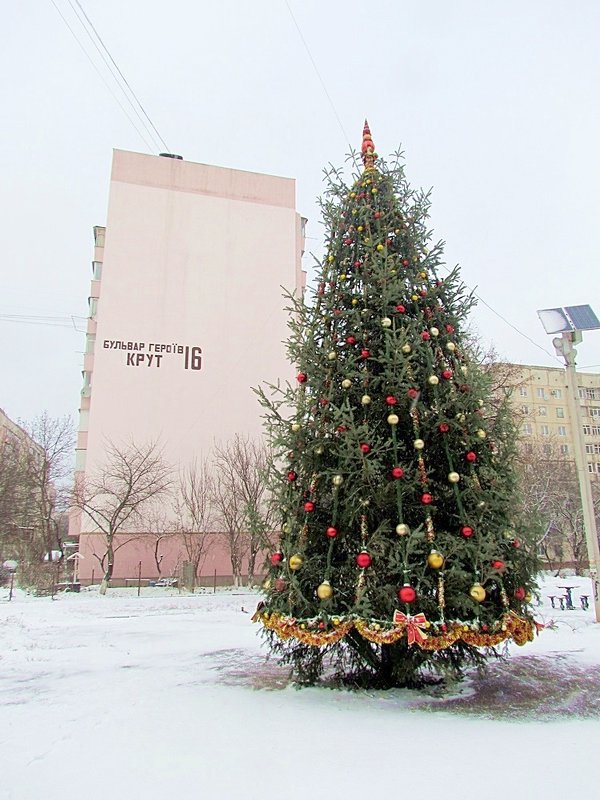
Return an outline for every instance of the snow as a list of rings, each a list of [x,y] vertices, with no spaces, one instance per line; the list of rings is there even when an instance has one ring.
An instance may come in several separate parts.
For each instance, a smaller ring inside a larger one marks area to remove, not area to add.
[[[258,595],[238,590],[186,595],[167,588],[112,590],[103,598],[94,590],[37,599],[18,591],[8,604],[8,589],[0,589],[0,799],[5,800],[56,800],[68,797],[152,800],[182,794],[194,798],[351,798],[383,796],[503,799],[537,793],[544,800],[560,800],[597,795],[593,761],[600,738],[600,630],[592,611],[551,609],[548,597],[565,579],[547,579],[537,617],[548,626],[532,645],[511,648],[510,660],[494,663],[484,677],[473,674],[466,682],[442,695],[436,691],[349,692],[324,688],[296,689],[288,683],[286,670],[265,657],[257,627],[250,620]],[[589,590],[589,580],[574,578],[574,600]]]

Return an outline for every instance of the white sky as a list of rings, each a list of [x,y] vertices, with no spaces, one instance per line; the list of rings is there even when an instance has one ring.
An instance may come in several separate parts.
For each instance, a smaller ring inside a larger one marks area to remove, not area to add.
[[[368,117],[378,151],[384,156],[402,145],[412,186],[433,187],[432,223],[437,238],[446,239],[447,264],[461,263],[463,278],[495,309],[551,354],[552,346],[535,313],[538,308],[589,303],[599,314],[600,128],[600,4],[595,0],[466,1],[288,0],[351,145],[360,146],[363,118]],[[46,408],[53,414],[75,413],[78,407],[84,335],[72,328],[9,322],[2,315],[85,316],[91,271],[93,225],[105,223],[112,147],[152,153],[112,97],[49,0],[21,0],[4,8],[0,61],[3,146],[0,153],[0,406],[12,417],[30,418]],[[309,218],[308,247],[319,254],[322,231],[315,202],[322,189],[322,169],[328,162],[342,166],[349,147],[284,0],[197,2],[190,0],[79,0],[171,150],[189,160],[294,177],[297,181],[297,209]],[[484,339],[494,342],[504,358],[525,363],[560,365],[480,304],[472,318]],[[600,331],[586,333],[577,364],[600,372]],[[74,16],[75,0],[54,0],[94,59],[100,60]]]

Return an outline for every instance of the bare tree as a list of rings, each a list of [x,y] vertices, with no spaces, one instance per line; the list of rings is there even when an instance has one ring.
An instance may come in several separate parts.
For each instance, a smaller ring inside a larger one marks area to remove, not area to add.
[[[114,569],[115,553],[125,542],[116,543],[115,538],[119,533],[130,531],[142,522],[144,512],[153,501],[158,501],[168,493],[173,483],[171,466],[165,462],[162,449],[156,441],[141,445],[132,442],[124,445],[108,442],[104,464],[93,474],[76,484],[72,504],[85,513],[103,535],[105,551],[100,561],[105,571],[99,593],[105,594]]]
[[[213,513],[212,505],[213,481],[206,462],[199,463],[195,461],[180,472],[176,496],[173,505],[175,520],[175,531],[182,541],[190,568],[190,583],[188,587],[192,592],[195,590],[198,573],[212,545],[213,538],[210,532]]]
[[[260,553],[270,548],[272,541],[273,512],[269,500],[266,473],[271,460],[270,452],[264,443],[236,434],[234,439],[215,448],[215,460],[216,476],[213,498],[217,514],[228,546],[235,585],[240,585],[243,556],[248,557],[248,584],[253,584]]]
[[[42,590],[48,582],[47,567],[55,552],[62,552],[65,532],[64,515],[68,504],[74,447],[74,428],[70,417],[54,418],[45,412],[30,422],[21,423],[20,434],[18,428],[0,444],[0,529],[2,533],[1,551],[19,560],[19,580],[23,584]]]
[[[573,462],[560,452],[560,447],[549,438],[546,442],[535,441],[523,443],[520,458],[521,485],[524,505],[530,519],[535,522],[540,533],[538,543],[544,558],[558,570],[563,566],[570,565],[579,573],[583,570],[587,561],[587,552],[584,522],[576,470]],[[600,498],[596,484],[594,501],[597,515],[600,510]]]

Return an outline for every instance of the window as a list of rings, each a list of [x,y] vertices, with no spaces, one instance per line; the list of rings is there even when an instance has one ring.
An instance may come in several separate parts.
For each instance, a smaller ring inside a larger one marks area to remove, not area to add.
[[[92,280],[100,280],[102,273],[102,262],[93,261],[92,264]]]
[[[600,456],[600,444],[586,444],[585,446],[585,450],[586,454],[599,454]]]
[[[566,455],[569,453],[569,449],[568,445],[564,444],[563,444],[561,445],[560,446],[560,451],[561,455]]]
[[[548,425],[541,425],[540,427],[540,431],[542,435],[549,435],[550,432],[549,427]]]
[[[522,413],[525,415],[529,415],[530,411],[530,409],[528,405],[522,405],[521,408]]]
[[[95,334],[86,334],[86,343],[85,354],[93,354],[94,352],[96,338]]]
[[[594,466],[592,463],[588,463],[588,472],[593,473],[594,471]]]
[[[527,423],[522,426],[522,430],[523,434],[527,435],[531,435],[532,433],[532,428],[531,424]]]
[[[545,391],[545,387],[538,387],[536,391],[537,397],[541,399],[546,399]]]
[[[97,313],[97,307],[98,303],[97,298],[91,298],[90,296],[89,301],[89,317],[93,319],[94,318],[96,317]]]
[[[560,407],[557,407],[556,410],[556,417],[559,418],[564,418],[564,408]]]
[[[579,399],[596,400],[600,400],[600,389],[587,388],[579,387]]]
[[[545,455],[551,455],[552,453],[552,449],[551,445],[544,445],[543,447],[543,451]]]
[[[519,393],[521,397],[527,397],[528,394],[527,389],[526,387],[521,386],[519,389]]]
[[[583,425],[583,431],[584,435],[600,436],[600,426],[592,425]]]
[[[562,390],[558,388],[559,389],[556,389],[552,390],[552,396],[558,399],[562,399]]]
[[[567,436],[566,427],[561,425],[562,426],[558,426],[558,435],[561,436]]]
[[[538,409],[538,414],[541,416],[546,416],[547,414],[547,408],[544,406],[540,406]]]
[[[591,417],[596,419],[600,419],[600,408],[590,407],[589,409],[589,413]]]

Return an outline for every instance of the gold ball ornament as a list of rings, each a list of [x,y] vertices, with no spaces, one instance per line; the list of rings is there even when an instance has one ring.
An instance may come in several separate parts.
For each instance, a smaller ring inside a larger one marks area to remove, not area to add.
[[[344,479],[342,475],[334,475],[332,479],[332,483],[333,485],[338,487],[342,485],[344,481]]]
[[[359,232],[363,232],[364,228],[362,225],[360,225],[357,227],[357,231]]]
[[[346,281],[347,280],[347,276],[345,273],[341,273],[339,276],[339,280],[342,282]]]
[[[343,380],[341,384],[342,388],[347,389],[349,389],[352,385],[352,384],[351,380],[346,378],[346,379]]]
[[[385,317],[381,319],[381,323],[382,327],[387,328],[391,327],[392,323],[392,321],[389,317]]]
[[[444,558],[442,554],[435,550],[432,550],[429,554],[427,560],[428,565],[433,569],[439,569],[443,566],[444,562]]]
[[[466,417],[464,413],[461,413],[457,414],[456,418],[459,423],[463,423],[466,421]]]
[[[398,424],[399,422],[399,417],[395,414],[391,414],[387,416],[387,421],[390,425],[394,426]]]
[[[448,474],[448,479],[450,483],[457,483],[460,481],[460,477],[459,473],[453,471]]]
[[[358,301],[359,302],[357,298],[353,298],[351,302],[352,305],[354,306],[358,305]]]
[[[414,294],[412,296],[411,294],[411,299],[416,302],[419,298],[418,295]]]
[[[408,344],[406,344],[402,346],[401,349],[403,353],[407,354],[411,352],[411,346]]]
[[[328,360],[333,361],[337,359],[337,353],[334,351],[332,351],[328,353]]]
[[[384,245],[380,244],[378,244],[376,248],[379,252],[383,251],[384,247]]]
[[[262,585],[263,589],[268,591],[271,587],[272,586],[272,582],[269,578],[265,580]]]
[[[297,432],[300,431],[301,427],[302,426],[298,423],[293,423],[291,427],[291,428],[293,432]]]
[[[317,587],[317,596],[322,600],[326,600],[331,598],[333,594],[333,589],[328,581],[324,581]]]
[[[408,525],[403,523],[401,523],[397,525],[395,529],[397,534],[401,536],[407,535],[410,533],[410,529]]]
[[[293,554],[289,559],[289,567],[294,571],[299,570],[303,563],[303,557],[299,554]]]
[[[329,263],[333,263],[334,261],[334,257],[333,255],[329,255],[327,259]]]
[[[361,404],[367,406],[365,405],[369,405],[371,402],[371,397],[368,395],[366,394],[362,396],[361,400]]]
[[[476,432],[477,437],[483,440],[484,439],[488,436],[487,435],[486,431],[482,429],[478,429]]]
[[[439,383],[439,378],[435,375],[430,375],[428,379],[428,383],[431,385],[438,385]]]
[[[471,598],[477,602],[482,602],[485,600],[486,594],[484,587],[480,583],[476,583],[470,588],[469,593]]]
[[[315,449],[316,454],[320,455],[323,454],[324,450],[324,448],[322,445],[318,445]]]
[[[431,336],[435,337],[439,336],[439,329],[436,327],[432,327],[431,326],[430,331]]]
[[[456,350],[456,346],[455,343],[452,342],[448,342],[446,345],[446,349],[451,352],[453,352]]]
[[[466,375],[468,372],[468,368],[464,365],[460,367],[462,374]]]
[[[422,450],[425,446],[425,443],[423,439],[417,438],[419,439],[414,440],[413,444],[414,448],[418,450]]]

